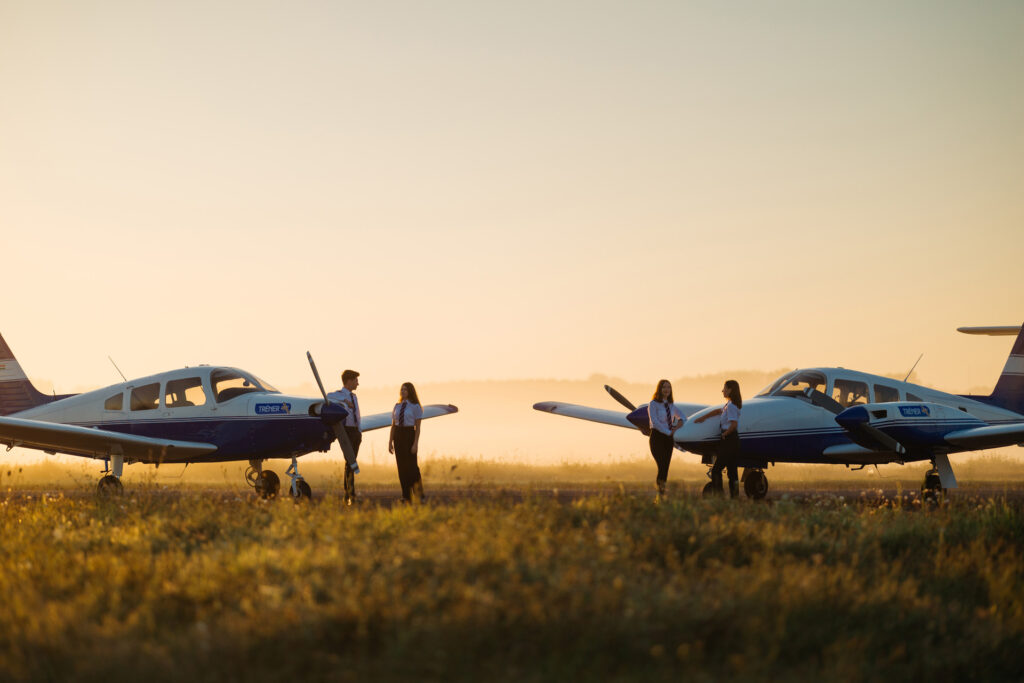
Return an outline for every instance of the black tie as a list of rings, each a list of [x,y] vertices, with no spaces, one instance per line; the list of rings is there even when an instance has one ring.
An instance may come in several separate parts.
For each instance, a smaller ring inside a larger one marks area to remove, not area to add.
[[[668,402],[665,403],[666,417],[667,424],[670,430],[671,428],[671,414],[670,405]]]
[[[355,426],[358,429],[360,426],[360,419],[356,396],[353,392],[351,395],[353,403],[354,418]]]
[[[404,426],[404,417],[407,403],[403,401],[401,405],[398,422],[399,422],[399,426]]]

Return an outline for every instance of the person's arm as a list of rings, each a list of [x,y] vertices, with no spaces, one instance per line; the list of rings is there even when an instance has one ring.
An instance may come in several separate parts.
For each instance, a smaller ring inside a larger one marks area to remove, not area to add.
[[[677,423],[675,427],[671,429],[671,434],[674,435],[685,423],[685,418],[679,410],[673,406],[672,410],[673,416],[677,418]]]
[[[390,429],[388,448],[390,454],[395,454],[395,444],[394,446],[396,426],[393,422]]]
[[[695,419],[695,423],[701,423],[710,418],[715,417],[719,415],[723,412],[721,408],[718,408],[700,417]]]
[[[421,419],[416,419],[414,423],[415,434],[413,444],[410,452],[414,455],[418,453],[418,442],[420,434],[421,428]]]
[[[735,420],[730,420],[728,424],[728,428],[722,432],[721,436],[723,439],[737,431],[738,427],[738,422]]]

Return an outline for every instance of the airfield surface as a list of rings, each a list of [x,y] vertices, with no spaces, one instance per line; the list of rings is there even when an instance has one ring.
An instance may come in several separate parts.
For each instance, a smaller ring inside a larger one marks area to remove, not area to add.
[[[397,487],[384,480],[360,486],[363,504],[345,507],[338,481],[326,476],[314,484],[313,501],[259,500],[242,484],[127,482],[124,496],[100,499],[86,480],[58,486],[15,471],[4,478],[23,481],[0,492],[0,680],[206,681],[353,680],[719,680],[1020,679],[1019,655],[1024,639],[1024,479],[968,482],[941,505],[921,504],[911,484],[872,488],[811,481],[779,483],[764,502],[700,499],[700,478],[676,481],[667,498],[657,500],[648,482],[595,482],[592,475],[551,483],[427,481],[428,505],[397,505]]]

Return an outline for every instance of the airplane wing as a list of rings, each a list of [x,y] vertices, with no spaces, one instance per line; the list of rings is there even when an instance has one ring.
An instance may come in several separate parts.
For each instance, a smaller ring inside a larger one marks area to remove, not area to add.
[[[8,448],[21,447],[95,458],[105,458],[112,454],[121,453],[127,461],[156,462],[181,462],[188,458],[208,454],[218,450],[214,444],[151,438],[81,426],[8,417],[0,417],[0,444],[6,444]]]
[[[390,412],[363,416],[360,422],[360,428],[361,432],[365,432],[390,426],[392,422],[392,413]],[[423,406],[423,414],[422,419],[428,419],[458,412],[458,408],[453,405],[432,404]]]
[[[638,428],[627,420],[627,414],[620,411],[607,410],[559,402],[540,402],[533,405],[535,410],[561,415],[594,422],[632,429]]]
[[[984,426],[951,432],[945,435],[946,442],[956,446],[972,449],[983,449],[1014,445],[1024,443],[1024,423],[1017,424]]]

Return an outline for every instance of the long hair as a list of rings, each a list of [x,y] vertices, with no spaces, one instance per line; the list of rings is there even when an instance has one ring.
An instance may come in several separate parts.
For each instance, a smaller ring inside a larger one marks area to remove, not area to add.
[[[408,402],[413,404],[420,405],[420,401],[417,394],[416,390],[414,386],[411,382],[406,382],[401,385],[401,387],[407,389]],[[401,393],[399,397],[399,402],[401,402]]]
[[[742,398],[740,388],[738,382],[735,380],[730,379],[725,382],[725,386],[730,389],[730,401],[738,408],[742,408]]]
[[[674,403],[673,393],[671,389],[671,383],[666,379],[662,379],[657,382],[656,388],[652,397],[652,400],[661,402],[661,389],[664,384],[669,384],[670,388],[670,392],[668,398],[668,403]]]

